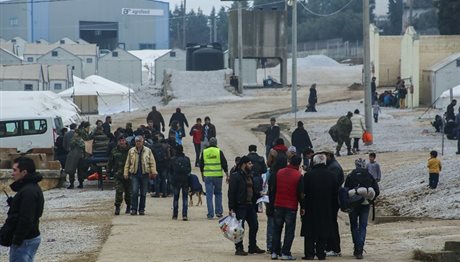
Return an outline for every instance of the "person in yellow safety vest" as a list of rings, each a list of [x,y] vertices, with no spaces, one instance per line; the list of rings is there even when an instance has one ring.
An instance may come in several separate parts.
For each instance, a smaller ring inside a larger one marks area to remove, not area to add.
[[[217,146],[217,139],[213,136],[209,141],[209,147],[203,150],[200,160],[199,164],[202,178],[205,184],[207,208],[208,210],[207,218],[211,220],[214,218],[214,214],[219,218],[223,217],[222,196],[222,186],[223,174],[225,173],[227,184],[228,182],[228,166],[227,161],[223,153]],[[213,204],[213,195],[215,195],[215,211]]]

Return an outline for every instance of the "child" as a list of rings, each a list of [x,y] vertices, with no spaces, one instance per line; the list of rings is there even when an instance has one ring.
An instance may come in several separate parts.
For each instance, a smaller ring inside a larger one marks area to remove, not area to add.
[[[381,110],[379,105],[377,101],[375,101],[372,107],[373,107],[373,112],[374,122],[377,123],[378,123],[378,117],[380,112],[381,114]]]
[[[434,190],[437,186],[439,179],[439,174],[442,168],[441,163],[441,162],[437,157],[438,154],[437,151],[431,151],[430,154],[430,159],[428,160],[428,164],[427,166],[429,170],[429,187]]]
[[[376,157],[376,154],[374,153],[370,153],[369,156],[369,162],[366,167],[367,167],[368,172],[374,177],[377,182],[380,182],[381,178],[381,172],[380,165],[375,161]]]

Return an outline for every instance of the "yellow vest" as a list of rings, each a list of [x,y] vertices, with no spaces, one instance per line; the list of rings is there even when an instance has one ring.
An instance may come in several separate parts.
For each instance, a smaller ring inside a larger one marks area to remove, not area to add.
[[[203,169],[204,176],[209,177],[221,177],[223,176],[223,172],[220,159],[220,149],[216,147],[209,147],[203,150],[204,170]]]

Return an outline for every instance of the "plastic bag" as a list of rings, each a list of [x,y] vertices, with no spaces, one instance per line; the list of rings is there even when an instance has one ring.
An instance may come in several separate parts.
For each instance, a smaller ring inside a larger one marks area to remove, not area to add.
[[[373,138],[372,134],[370,132],[366,131],[365,131],[362,136],[363,142],[364,144],[369,145],[367,144],[372,144]]]
[[[244,229],[242,225],[243,221],[241,220],[238,221],[234,213],[233,215],[227,216],[219,220],[219,226],[221,230],[224,234],[224,237],[228,239],[234,243],[238,243],[242,241],[244,236]]]

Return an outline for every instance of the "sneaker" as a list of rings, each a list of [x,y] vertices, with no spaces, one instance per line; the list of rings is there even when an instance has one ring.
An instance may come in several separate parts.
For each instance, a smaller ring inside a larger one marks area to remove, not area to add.
[[[131,210],[130,215],[134,216],[138,214],[137,213],[136,211],[132,211]]]
[[[249,254],[242,249],[238,249],[235,251],[235,255],[238,256],[246,256]]]
[[[186,216],[181,219],[184,221],[188,221],[188,218]]]
[[[127,206],[125,212],[125,214],[129,214],[130,212],[130,206]]]
[[[144,216],[145,214],[145,212],[143,211],[139,211],[139,215]]]
[[[267,249],[266,254],[272,254],[272,251],[269,249]]]
[[[361,253],[358,254],[354,257],[359,260],[363,259],[363,254]]]
[[[120,215],[120,206],[118,205],[116,206],[115,207],[115,213],[114,214],[116,215]]]
[[[251,254],[261,254],[265,253],[265,250],[263,250],[256,246],[257,247],[248,250],[248,253]]]
[[[67,188],[68,189],[74,189],[74,184],[70,184]]]
[[[217,218],[222,218],[224,216],[221,214],[217,214],[217,216],[216,214]]]
[[[281,258],[281,260],[296,260],[296,258],[291,255],[282,255]]]
[[[177,220],[177,216],[173,216],[172,218],[173,220]]]
[[[305,256],[301,258],[303,259],[301,260],[314,260],[314,256]]]
[[[276,253],[272,253],[271,256],[271,260],[277,260],[278,259],[278,255]]]
[[[83,188],[83,184],[81,182],[77,187],[77,188],[82,189]]]
[[[339,252],[332,251],[328,251],[327,253],[326,251],[326,256],[333,257],[341,257],[341,253]]]

